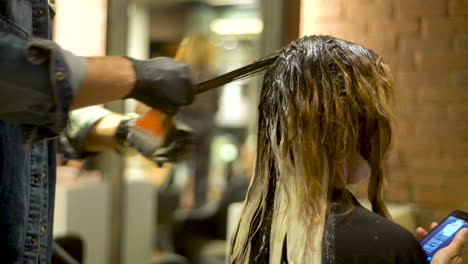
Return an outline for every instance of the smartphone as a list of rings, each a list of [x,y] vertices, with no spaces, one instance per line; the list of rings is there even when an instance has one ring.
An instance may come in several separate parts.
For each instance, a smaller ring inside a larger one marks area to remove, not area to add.
[[[468,227],[468,213],[462,211],[456,210],[447,217],[434,229],[421,240],[420,243],[427,256],[427,260],[431,261],[436,252],[441,249],[449,245],[455,236],[458,231],[465,227]]]

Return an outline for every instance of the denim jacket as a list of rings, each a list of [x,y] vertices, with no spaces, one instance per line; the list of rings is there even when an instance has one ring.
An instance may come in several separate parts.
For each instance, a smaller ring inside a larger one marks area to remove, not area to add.
[[[67,123],[69,106],[73,97],[77,78],[72,65],[81,63],[78,58],[62,50],[55,44],[49,40],[51,36],[51,21],[52,11],[47,0],[0,0],[0,7],[0,213],[0,263],[23,263],[27,264],[50,263],[52,237],[56,160],[56,140],[52,139],[61,134]]]

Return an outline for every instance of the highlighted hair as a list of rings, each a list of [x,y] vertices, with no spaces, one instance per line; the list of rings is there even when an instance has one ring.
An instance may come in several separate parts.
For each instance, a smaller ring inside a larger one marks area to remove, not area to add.
[[[240,220],[233,236],[228,262],[238,264],[268,262],[274,264],[281,264],[285,257],[291,263],[321,263],[327,253],[323,250],[325,242],[323,236],[326,218],[331,202],[331,193],[335,182],[345,182],[344,175],[347,160],[356,150],[369,162],[371,169],[368,196],[374,212],[390,218],[383,201],[383,188],[385,180],[383,169],[384,157],[391,140],[391,118],[390,106],[394,88],[393,79],[388,67],[376,53],[357,44],[328,36],[308,36],[295,41],[277,53],[249,65],[230,75],[229,81],[245,77],[266,69],[260,98],[256,164]]]

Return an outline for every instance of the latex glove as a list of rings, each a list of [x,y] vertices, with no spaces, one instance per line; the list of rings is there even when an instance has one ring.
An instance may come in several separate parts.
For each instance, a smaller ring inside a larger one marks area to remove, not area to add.
[[[160,138],[150,137],[140,133],[132,128],[139,115],[131,114],[127,114],[122,120],[117,129],[115,136],[117,144],[116,149],[119,153],[125,153],[128,148],[133,149],[155,163],[160,166],[167,162],[171,163],[176,162],[183,157],[190,149],[192,145],[194,133],[192,129],[186,125],[178,121],[174,121],[171,128],[168,132],[164,139]]]
[[[190,151],[192,146],[193,146],[194,132],[191,128],[179,121],[175,121],[171,129],[167,135],[164,143],[162,147],[156,149],[152,156],[148,158],[156,163],[160,167],[166,162],[173,163],[178,161],[184,157]]]
[[[168,57],[159,57],[149,60],[137,60],[129,58],[132,62],[136,73],[136,86],[126,98],[133,98],[165,113],[171,115],[177,113],[180,107],[187,105],[193,102],[195,93],[195,88],[191,81],[188,67],[185,63],[177,61]]]
[[[468,228],[463,228],[462,230],[458,231],[456,235],[450,244],[446,247],[439,250],[434,256],[430,263],[433,264],[463,264],[463,255],[464,247],[468,240]],[[416,228],[416,234],[419,239],[423,238],[424,236],[428,234],[428,231],[421,227]],[[435,228],[438,224],[434,221],[431,225],[431,230]]]

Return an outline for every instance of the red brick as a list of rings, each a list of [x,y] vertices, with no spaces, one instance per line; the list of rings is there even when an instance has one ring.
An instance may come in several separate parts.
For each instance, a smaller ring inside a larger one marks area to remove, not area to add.
[[[390,201],[394,202],[405,203],[411,202],[410,192],[408,184],[403,184],[389,183],[386,188],[385,193],[386,201]]]
[[[464,17],[452,17],[450,18],[437,18],[423,19],[422,24],[422,28],[424,36],[451,36],[457,34],[468,34],[468,18]]]
[[[450,173],[450,170],[440,170],[420,168],[418,169],[414,169],[410,170],[410,174],[409,179],[410,184],[420,186],[432,188],[440,188],[447,185],[446,174],[444,173]]]
[[[466,104],[466,100],[464,100],[464,103],[456,104],[452,104],[448,106],[448,116],[449,120],[457,121],[462,122],[468,122],[468,104]],[[468,97],[468,96],[465,95],[465,97]],[[467,148],[465,149],[468,149],[468,145]]]
[[[468,0],[450,0],[449,3],[449,14],[452,15],[468,15]]]
[[[468,175],[464,174],[466,175],[459,177],[454,177],[448,176],[447,182],[447,193],[451,193],[456,194],[460,196],[460,203],[456,206],[459,209],[463,208],[467,208],[468,204],[468,199],[465,197],[468,197],[466,190],[468,185],[468,181],[465,179],[468,179]]]
[[[413,98],[398,98],[398,103],[402,106],[398,106],[393,112],[395,116],[396,122],[394,131],[398,136],[403,135],[408,135],[408,133],[414,133],[414,121],[412,118],[412,113],[413,109],[412,106],[414,102]]]
[[[325,34],[353,41],[353,35],[359,35],[364,33],[366,28],[364,23],[352,23],[343,21],[343,22],[319,23],[311,23],[310,25],[306,25],[306,31],[304,31],[304,35],[321,34]]]
[[[422,51],[426,52],[441,51],[447,51],[451,49],[451,37],[431,37],[409,36],[402,36],[399,40],[399,49],[404,52],[409,52]]]
[[[437,212],[437,209],[420,206],[418,206],[415,216],[415,224],[416,226],[420,226],[425,228],[429,228],[430,227],[430,223],[435,220],[434,215],[436,210]]]
[[[399,147],[396,143],[394,139],[391,145],[391,148],[387,155],[387,167],[389,178],[389,179],[398,181],[405,178],[406,172],[405,168],[407,167],[406,164],[406,156],[400,151]]]
[[[413,114],[413,118],[419,122],[430,121],[447,120],[448,116],[448,106],[446,105],[441,105],[422,103],[424,104],[415,104],[415,106]]]
[[[436,104],[435,108],[443,104],[446,105],[466,102],[468,99],[468,93],[465,92],[463,88],[455,87],[449,83],[445,86],[422,86],[416,88],[416,94],[415,103],[428,104]]]
[[[368,21],[372,19],[384,19],[391,18],[392,14],[392,1],[382,0],[357,0],[353,1],[343,1],[344,7],[344,13],[346,18],[351,21],[356,20],[361,21],[363,20]]]
[[[424,133],[431,136],[435,139],[443,139],[447,137],[454,137],[460,139],[465,138],[467,135],[468,127],[468,123],[458,122],[453,121],[449,120],[433,120],[437,122],[418,122],[415,126],[415,135],[422,134]]]
[[[468,66],[468,19],[463,10],[466,1],[446,0],[341,0],[340,4],[325,3],[323,13],[313,13],[320,10],[320,4],[309,4],[314,2],[323,4],[326,0],[308,0],[310,13],[305,19],[307,26],[308,34],[329,34],[344,38],[361,44],[376,51],[390,64],[396,83],[397,100],[395,110],[397,124],[394,127],[394,137],[387,167],[389,179],[388,200],[400,202],[412,201],[432,212],[443,212],[441,218],[446,216],[449,209],[468,207],[468,199],[461,197],[460,187],[466,189],[468,173],[468,115],[467,110]],[[367,197],[367,182],[353,186],[353,191],[360,197]]]
[[[408,108],[408,106],[414,104],[415,95],[415,91],[414,87],[410,87],[401,85],[400,82],[396,82],[396,88],[395,95],[396,103],[393,107],[394,113],[397,115],[401,114],[405,114]]]
[[[468,69],[468,54],[439,53],[432,53],[428,54],[416,54],[415,58],[416,60],[416,66],[418,70],[425,71],[442,71],[446,72],[453,71],[460,71]]]
[[[385,56],[385,53],[395,53],[396,47],[396,43],[397,43],[395,35],[389,34],[384,34],[386,35],[378,36],[373,36],[363,35],[356,38],[353,41],[357,43],[361,44],[367,48],[374,50],[376,52],[382,56]]]
[[[404,144],[404,140],[402,140],[401,136],[414,134],[414,123],[413,121],[408,119],[405,115],[407,115],[409,111],[409,110],[404,109],[399,111],[394,119],[398,120],[393,124],[393,132],[395,133],[394,138],[393,143],[396,149],[399,150],[400,146]]]
[[[440,142],[439,141],[437,146],[440,152],[443,156],[455,158],[459,158],[463,159],[464,156],[468,161],[468,141],[467,139],[453,138],[448,138],[445,140]]]
[[[415,68],[415,58],[413,53],[394,53],[392,54],[387,54],[383,57],[385,62],[388,63],[392,71],[393,72],[414,70]]]
[[[456,52],[468,52],[468,35],[459,35],[455,37],[454,42],[454,48]]]
[[[429,1],[425,0],[398,0],[394,2],[396,4],[395,8],[395,12],[397,17],[420,17],[437,16],[441,16],[447,14],[447,0],[433,0]]]
[[[452,80],[451,76],[445,73],[437,72],[419,72],[410,71],[406,72],[396,72],[396,78],[401,86],[405,87],[404,89],[414,90],[418,87],[444,87],[452,85]]]
[[[340,19],[342,16],[342,5],[341,0],[309,0],[303,2],[303,18],[309,22],[313,21],[317,22],[321,22]]]
[[[409,182],[409,173],[406,169],[405,161],[401,162],[395,163],[390,163],[392,164],[388,170],[387,175],[388,180],[389,184],[397,183],[400,184],[408,184]],[[396,165],[400,165],[400,167],[396,167]]]
[[[414,121],[406,119],[402,119],[398,120],[397,118],[397,125],[395,130],[396,136],[404,136],[413,135],[415,130],[415,126]],[[396,142],[399,142],[403,139],[399,138]],[[400,145],[400,143],[397,144]]]
[[[446,181],[447,188],[452,191],[457,192],[459,192],[466,191],[468,186],[468,174],[466,174],[461,176],[455,177],[457,176],[448,175],[445,177]]]
[[[405,159],[401,164],[404,164],[404,168],[419,168],[418,166],[426,160],[437,160],[440,156],[440,148],[438,144],[433,142],[426,142],[423,140],[419,140],[419,138],[410,136],[401,136],[401,141],[404,142],[399,151],[400,151]],[[420,160],[422,162],[414,161],[416,159]]]
[[[457,176],[461,175],[464,171],[466,165],[466,161],[465,157],[447,157],[442,155],[438,158],[432,158],[413,156],[409,162],[408,161],[410,170],[415,169],[423,169],[432,170],[430,169],[439,170],[445,170],[450,171],[451,175]]]
[[[407,107],[402,107],[402,105],[406,105],[404,106],[410,105],[413,103],[411,98],[404,97],[402,98],[397,97],[397,104],[399,105],[393,106],[393,113],[397,122],[394,122],[393,129],[394,133],[403,133],[401,132],[407,130],[407,128],[405,128],[406,124],[405,122],[403,126],[403,121],[406,121],[408,115],[409,109],[408,111]]]
[[[420,204],[439,208],[450,207],[460,208],[463,206],[466,193],[462,192],[450,192],[446,190],[439,188],[431,188],[423,187],[415,185],[413,191],[413,195],[414,201]]]
[[[429,142],[429,143],[414,137],[410,134],[403,134],[397,133],[398,138],[394,140],[399,143],[397,146],[399,154],[404,161],[404,166],[408,168],[408,164],[412,162],[411,161],[413,156],[428,158],[436,158],[440,152],[440,148],[439,148],[438,144],[434,144],[433,142]],[[415,121],[408,121],[413,123]]]
[[[460,209],[449,205],[447,209],[432,209],[433,213],[433,219],[432,221],[439,223],[449,215],[449,214],[455,210]]]
[[[468,71],[461,71],[463,72],[458,72],[454,73],[454,84],[457,88],[458,87],[465,89],[468,87]]]
[[[379,36],[384,34],[413,34],[419,32],[420,26],[418,20],[414,19],[405,19],[401,20],[385,20],[377,21],[370,23],[369,28],[369,34]]]
[[[435,163],[427,165],[432,168],[437,169],[448,169],[452,170],[454,166],[459,166],[454,168],[454,171],[463,172],[463,163],[460,167],[460,163],[461,163],[468,158],[466,150],[468,145],[468,138],[461,136],[453,136],[450,132],[446,132],[445,135],[438,131],[432,131],[432,128],[428,127],[425,132],[421,132],[420,129],[422,123],[413,124],[413,133],[402,133],[399,131],[395,131],[394,137],[399,144],[398,149],[404,155],[406,167],[417,168],[421,168],[425,166],[425,163]],[[445,130],[450,130],[450,125],[440,124],[440,126],[445,127]],[[455,160],[459,160],[457,164],[450,161],[448,165],[444,160]],[[458,123],[451,121],[451,126]],[[445,164],[438,164],[439,159]],[[415,130],[417,126],[419,130]],[[434,122],[439,124],[440,122]],[[415,123],[414,121],[410,123]]]

